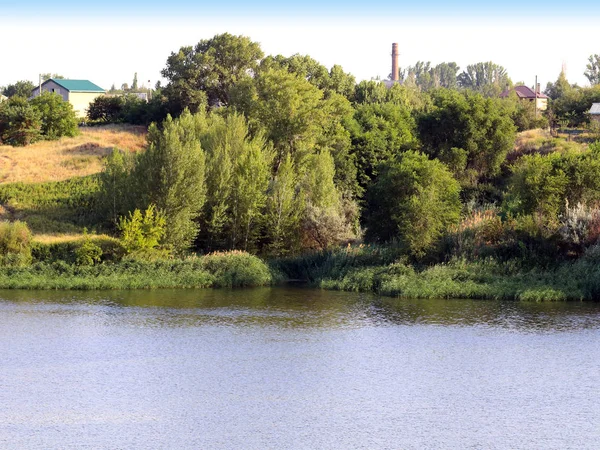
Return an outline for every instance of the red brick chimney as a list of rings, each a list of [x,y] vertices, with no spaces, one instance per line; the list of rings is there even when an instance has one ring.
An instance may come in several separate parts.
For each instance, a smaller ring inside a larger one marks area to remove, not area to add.
[[[394,82],[399,80],[398,59],[399,54],[398,51],[398,44],[393,42],[392,47],[392,67],[391,78]]]

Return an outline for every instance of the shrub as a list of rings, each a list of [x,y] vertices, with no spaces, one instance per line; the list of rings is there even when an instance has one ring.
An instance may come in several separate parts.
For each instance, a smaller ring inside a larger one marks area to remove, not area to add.
[[[450,226],[458,222],[461,208],[459,195],[460,187],[448,169],[439,160],[429,160],[426,155],[414,152],[406,152],[396,159],[382,166],[381,173],[376,182],[369,187],[367,194],[366,222],[367,226],[367,239],[379,242],[388,242],[395,239],[412,255],[420,256],[441,237],[443,232]]]
[[[257,257],[241,251],[230,251],[226,252],[212,253],[201,258],[201,264],[203,269],[215,276],[214,286],[219,287],[234,287],[257,286],[269,284],[271,280],[271,274],[268,266],[261,260]]]
[[[122,97],[118,97],[98,96],[89,106],[87,113],[87,117],[89,120],[107,123],[116,123],[122,121],[124,102]]]
[[[77,117],[72,105],[68,102],[63,100],[59,94],[47,92],[43,93],[31,100],[31,105],[40,113],[41,119],[41,132],[44,137],[51,140],[57,139],[63,136],[76,136],[79,132]]]
[[[143,214],[137,208],[133,213],[129,213],[129,218],[121,217],[119,224],[119,228],[122,233],[122,244],[128,253],[144,250],[150,250],[156,248],[165,233],[166,221],[164,214],[156,210],[155,206],[151,204]]]
[[[32,257],[35,262],[52,263],[60,261],[69,264],[73,264],[77,263],[77,253],[82,244],[81,238],[69,241],[59,242],[47,244],[45,243],[34,242],[32,246]],[[101,250],[100,256],[102,261],[113,262],[117,262],[121,260],[125,254],[125,250],[119,240],[106,236],[89,236],[90,241]]]
[[[75,261],[77,265],[84,266],[90,266],[101,261],[102,251],[101,247],[94,243],[86,232],[84,238],[80,245],[75,249]]]
[[[0,141],[6,144],[16,146],[26,146],[40,138],[41,131],[41,113],[31,106],[25,98],[17,97],[11,97],[7,102],[3,102],[0,106]]]
[[[32,259],[31,250],[31,243],[32,235],[26,223],[18,221],[14,222],[4,221],[0,223],[0,266],[21,266],[30,264]]]

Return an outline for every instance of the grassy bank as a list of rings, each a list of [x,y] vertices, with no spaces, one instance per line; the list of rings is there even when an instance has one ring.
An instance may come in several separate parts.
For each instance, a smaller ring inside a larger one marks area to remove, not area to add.
[[[229,252],[179,260],[142,261],[136,260],[126,260],[116,263],[105,263],[92,266],[79,266],[59,261],[51,263],[36,263],[27,267],[0,268],[0,289],[69,289],[78,290],[123,289],[188,288],[223,287],[244,287],[270,285],[278,279],[265,263],[257,257],[241,252]]]
[[[0,183],[0,220],[14,221],[19,220],[27,222],[30,229],[36,234],[81,234],[84,227],[90,229],[99,223],[97,208],[99,185],[98,177],[94,175],[82,177],[77,177],[57,182],[31,183]]]
[[[109,154],[114,148],[132,151],[140,151],[146,144],[147,128],[130,125],[107,125],[95,127],[84,127],[80,128],[81,133],[75,137],[64,137],[55,141],[41,141],[25,147],[14,147],[0,144],[0,183],[7,183],[23,182],[28,183],[36,183],[65,180],[70,178],[86,176],[100,172],[102,168],[102,158]]]
[[[321,252],[301,257],[278,260],[273,264],[290,278],[299,278],[326,289],[376,293],[381,295],[411,298],[459,298],[504,299],[531,301],[594,300],[600,300],[600,265],[593,251],[576,262],[565,263],[550,269],[526,268],[514,262],[500,263],[494,260],[474,261],[457,260],[427,267],[415,267],[399,260],[392,249],[368,248],[351,248],[328,252]]]

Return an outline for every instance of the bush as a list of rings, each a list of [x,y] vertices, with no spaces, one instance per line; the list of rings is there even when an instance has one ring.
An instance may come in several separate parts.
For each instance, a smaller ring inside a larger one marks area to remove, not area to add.
[[[234,287],[257,286],[269,284],[271,280],[271,274],[267,265],[257,257],[241,251],[231,251],[227,252],[213,253],[200,258],[203,269],[215,276],[214,286],[219,287]]]
[[[121,217],[119,224],[119,228],[122,234],[122,244],[128,253],[139,251],[144,251],[151,250],[157,247],[161,239],[165,235],[166,220],[164,214],[157,210],[152,203],[143,214],[137,208],[133,213],[129,213],[129,218]]]
[[[47,92],[43,92],[40,96],[35,97],[30,103],[40,114],[41,118],[41,134],[47,139],[54,140],[64,136],[68,136],[72,137],[79,134],[78,121],[73,107],[68,101],[64,101],[59,94]]]
[[[382,166],[381,173],[376,182],[371,185],[367,192],[367,205],[365,213],[367,229],[366,238],[371,241],[388,242],[397,239],[409,254],[420,256],[437,241],[448,228],[459,221],[461,205],[459,195],[460,187],[448,169],[439,160],[429,160],[426,155],[414,152],[406,152],[396,159]]]
[[[22,266],[30,264],[32,259],[31,250],[31,243],[32,235],[26,223],[18,221],[14,222],[4,221],[0,223],[0,266]]]
[[[118,97],[98,96],[89,106],[87,114],[87,118],[92,121],[95,121],[107,123],[117,123],[122,121],[123,108],[124,102],[122,97]]]
[[[17,97],[11,97],[7,102],[3,102],[0,106],[0,142],[14,146],[25,146],[36,141],[40,138],[42,125],[40,112],[31,106],[25,98]]]
[[[74,239],[76,240],[46,244],[44,243],[34,242],[32,246],[32,257],[35,262],[52,263],[60,261],[69,264],[75,264],[77,260],[78,249],[82,246],[82,239]],[[106,236],[89,236],[91,243],[100,248],[100,258],[102,262],[117,262],[121,260],[125,254],[125,250],[119,240]],[[91,252],[98,253],[97,250]]]
[[[100,262],[102,254],[102,248],[93,242],[89,236],[86,232],[83,240],[79,246],[75,249],[75,261],[77,265],[84,266],[90,266]]]

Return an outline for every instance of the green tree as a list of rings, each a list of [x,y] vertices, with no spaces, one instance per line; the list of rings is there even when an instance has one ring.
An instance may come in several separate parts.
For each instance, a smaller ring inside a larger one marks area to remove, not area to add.
[[[282,55],[272,56],[267,56],[261,63],[261,69],[265,70],[270,68],[287,70],[291,73],[305,79],[310,83],[324,92],[325,98],[333,93],[337,93],[349,99],[353,98],[356,82],[353,76],[344,72],[342,66],[334,65],[329,71],[326,67],[307,55],[302,55],[296,54],[286,58]]]
[[[24,146],[36,141],[40,138],[42,125],[40,112],[34,108],[25,98],[18,96],[13,96],[8,101],[0,103],[0,142],[10,145],[17,146]]]
[[[135,91],[138,89],[138,82],[137,71],[136,73],[135,71],[134,76],[131,89]]]
[[[33,82],[24,80],[22,81],[18,81],[14,84],[11,84],[4,88],[3,92],[2,92],[5,96],[10,97],[17,96],[25,98],[29,98],[32,94],[33,89],[37,86]]]
[[[152,203],[165,214],[167,225],[165,242],[179,252],[186,250],[191,246],[198,233],[198,220],[205,202],[205,156],[199,141],[199,131],[206,127],[204,114],[191,115],[187,110],[175,121],[169,115],[160,129],[154,124],[149,128],[148,141],[148,149],[138,157],[133,171],[139,199],[138,203],[144,210]]]
[[[488,97],[496,97],[501,93],[510,87],[512,83],[505,69],[501,66],[490,61],[488,62],[482,62],[472,65],[468,65],[465,71],[458,75],[458,83],[460,87],[476,91]]]
[[[87,113],[88,120],[110,123],[117,123],[123,120],[124,101],[123,97],[119,97],[97,96],[90,104]]]
[[[235,36],[228,33],[224,33],[207,40],[202,40],[194,47],[183,47],[176,53],[172,53],[167,60],[167,64],[161,73],[169,82],[164,92],[174,107],[178,109],[175,114],[188,107],[193,113],[206,104],[206,98],[209,105],[229,105],[229,92],[234,84],[250,76],[249,73],[257,68],[259,60],[263,57],[263,53],[258,44],[243,36]]]
[[[366,237],[369,241],[384,242],[396,240],[410,255],[421,256],[435,243],[450,226],[457,223],[460,217],[461,205],[459,196],[460,186],[446,167],[440,161],[428,159],[425,154],[409,151],[382,165],[380,174],[376,182],[369,186],[367,193],[367,204],[365,214],[367,230]]]
[[[302,169],[304,158],[313,152],[315,146],[323,130],[323,121],[327,118],[323,106],[323,92],[303,78],[282,69],[268,69],[259,72],[255,78],[237,86],[233,94],[233,104],[238,110],[243,111],[257,127],[265,130],[267,139],[273,143],[275,151],[275,171],[288,154],[292,157],[297,168]]]
[[[600,55],[594,54],[589,56],[588,60],[588,64],[586,66],[586,70],[584,74],[589,81],[591,85],[595,85],[600,84]]]
[[[549,82],[545,90],[545,94],[553,100],[555,100],[562,97],[568,92],[572,89],[571,86],[567,80],[564,71],[561,71],[555,83]]]
[[[500,100],[487,98],[477,93],[441,89],[434,92],[432,97],[434,108],[420,117],[418,127],[424,151],[430,156],[452,165],[461,153],[466,156],[464,167],[455,173],[460,176],[466,176],[464,183],[475,183],[480,180],[497,174],[509,150],[513,147],[515,139],[515,127],[508,111]]]
[[[433,87],[441,87],[449,89],[455,89],[458,87],[458,83],[457,74],[460,68],[455,62],[450,62],[448,63],[444,62],[439,64],[432,69]]]
[[[104,216],[110,221],[113,226],[117,226],[119,217],[125,215],[130,211],[135,210],[136,196],[136,191],[135,180],[132,176],[135,160],[134,154],[130,152],[125,152],[114,148],[111,154],[105,159],[103,171],[100,174],[100,206]]]
[[[595,85],[588,88],[573,87],[565,92],[563,95],[552,102],[551,108],[558,121],[565,121],[568,126],[581,126],[589,123],[589,110],[592,103],[600,102],[600,85]]]
[[[65,79],[65,77],[61,75],[54,73],[43,73],[45,74],[41,74],[41,76],[42,82],[46,81],[50,79]]]
[[[119,220],[118,227],[122,234],[121,241],[123,246],[128,253],[139,251],[156,249],[165,234],[166,228],[166,217],[151,203],[143,213],[138,209],[136,209],[126,217],[122,216]]]
[[[265,236],[268,243],[267,248],[270,253],[277,254],[283,254],[296,251],[300,244],[299,234],[300,228],[300,222],[304,208],[303,198],[297,190],[298,178],[292,159],[288,153],[284,158],[269,186],[266,214],[266,223]]]
[[[33,98],[30,103],[41,115],[41,132],[44,137],[51,140],[66,136],[72,137],[79,134],[78,121],[72,105],[63,99],[59,94],[47,92],[43,92],[42,95]]]
[[[521,158],[517,164],[513,166],[503,207],[512,214],[536,214],[544,217],[546,221],[552,224],[556,224],[560,214],[564,213],[567,203],[573,206],[579,203],[591,205],[597,202],[600,198],[600,156],[593,146],[591,151],[582,152],[553,153],[546,155],[528,155]]]
[[[217,247],[240,248],[254,247],[257,239],[271,171],[272,153],[260,134],[250,138],[247,122],[242,114],[230,113],[224,117],[214,114],[209,119],[206,130],[201,135],[202,146],[206,153],[206,171],[207,199],[205,207],[203,235],[209,248]]]
[[[303,198],[304,208],[301,219],[301,225],[302,247],[324,249],[337,245],[343,241],[354,237],[351,224],[355,217],[348,217],[344,202],[351,202],[348,199],[344,200],[335,184],[335,164],[334,159],[326,149],[318,153],[312,155],[308,158],[307,165],[299,190]]]
[[[358,181],[361,187],[365,188],[376,176],[380,163],[394,157],[398,154],[417,145],[415,134],[415,122],[408,109],[403,106],[389,102],[385,103],[378,103],[357,105],[353,123],[348,125],[352,138],[352,152],[356,159],[356,164],[358,171]]]

